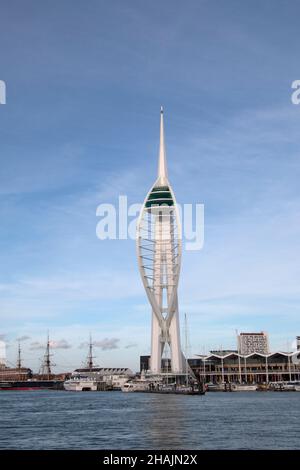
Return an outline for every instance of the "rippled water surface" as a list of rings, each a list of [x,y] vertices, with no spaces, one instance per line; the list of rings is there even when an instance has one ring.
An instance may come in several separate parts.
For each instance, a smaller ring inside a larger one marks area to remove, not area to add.
[[[204,396],[155,395],[134,393],[110,392],[18,391],[0,391],[1,418],[0,423],[0,449],[193,449],[300,449],[300,392],[281,393],[269,392],[208,393]]]

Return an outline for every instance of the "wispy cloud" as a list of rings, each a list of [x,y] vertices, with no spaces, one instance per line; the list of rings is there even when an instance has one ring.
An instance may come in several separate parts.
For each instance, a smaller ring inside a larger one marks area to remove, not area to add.
[[[104,351],[108,350],[117,349],[119,348],[119,344],[120,340],[119,338],[105,338],[102,340],[94,340],[92,343],[95,348],[99,348]],[[88,347],[90,343],[86,342],[82,342],[79,346],[80,349],[84,349]]]
[[[66,339],[62,339],[60,340],[50,340],[50,348],[53,349],[69,349],[72,347]],[[46,347],[45,343],[39,342],[40,341],[35,341],[30,344],[30,350],[44,350]]]
[[[116,338],[105,338],[102,340],[98,341],[94,341],[93,344],[95,347],[99,348],[104,351],[107,350],[118,349],[119,347],[119,345],[120,339]]]
[[[58,341],[51,340],[50,343],[50,347],[53,349],[70,349],[72,347],[66,339],[56,340]]]
[[[30,339],[31,339],[31,337],[27,335],[24,335],[19,337],[18,336],[17,341],[22,342],[26,341]]]
[[[30,344],[30,350],[42,350],[42,349],[44,350],[46,346],[44,346],[46,345],[37,341],[35,341]]]
[[[130,343],[126,345],[125,348],[128,349],[135,348],[139,345],[136,343]]]
[[[200,202],[205,204],[205,243],[201,253],[183,253],[179,293],[180,310],[190,313],[193,344],[220,342],[223,333],[229,343],[233,326],[265,328],[276,334],[293,334],[299,328],[300,266],[299,181],[300,177],[299,108],[290,103],[290,82],[298,77],[298,7],[281,4],[270,12],[267,2],[258,8],[250,2],[237,9],[235,1],[213,2],[192,0],[188,8],[178,1],[175,10],[171,1],[162,2],[159,17],[155,5],[121,2],[117,9],[107,2],[105,8],[97,1],[84,13],[90,29],[68,43],[65,16],[72,31],[80,29],[81,7],[72,15],[63,4],[52,42],[46,41],[53,25],[50,4],[39,11],[40,21],[33,20],[29,9],[21,5],[13,23],[9,20],[16,7],[11,6],[1,11],[2,25],[0,35],[11,38],[1,57],[1,65],[10,75],[9,88],[15,93],[1,118],[0,233],[1,255],[0,296],[1,327],[9,339],[30,335],[22,348],[32,362],[36,356],[29,349],[44,349],[43,335],[49,327],[62,346],[73,345],[73,350],[56,349],[55,354],[72,355],[79,363],[81,353],[77,346],[92,332],[100,332],[104,340],[100,341],[101,361],[120,363],[119,350],[122,346],[122,360],[136,364],[138,352],[150,351],[151,312],[138,274],[134,241],[99,241],[96,237],[96,207],[103,202],[117,203],[118,194],[127,194],[130,202],[141,202],[155,178],[161,96],[166,110],[166,137],[170,179],[179,203]],[[18,79],[20,65],[27,83]],[[261,23],[262,12],[273,20]]]

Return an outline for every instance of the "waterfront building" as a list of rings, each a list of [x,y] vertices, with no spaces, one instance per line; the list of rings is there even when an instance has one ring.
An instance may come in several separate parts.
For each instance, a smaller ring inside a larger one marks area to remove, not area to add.
[[[293,363],[293,352],[278,352],[266,354],[256,353],[245,355],[235,352],[224,354],[197,355],[188,360],[190,367],[198,378],[202,381],[206,383],[265,383],[287,381],[300,381],[300,364]]]
[[[181,228],[178,210],[174,193],[168,178],[164,134],[163,110],[161,108],[160,121],[160,137],[158,171],[157,179],[146,196],[139,218],[137,226],[137,253],[139,269],[146,293],[152,309],[152,325],[150,369],[152,373],[162,373],[162,358],[170,354],[171,366],[171,371],[176,374],[182,373],[185,366],[185,361],[181,350],[177,291],[181,261]]]
[[[228,354],[234,353],[238,353],[238,350],[233,350],[229,349],[223,350],[225,349],[222,349],[218,350],[212,350],[211,349],[210,354],[222,355],[224,356]]]
[[[240,333],[238,337],[238,350],[240,354],[244,355],[248,355],[254,353],[269,354],[269,344],[268,337],[267,333],[263,332],[257,333]]]
[[[140,373],[145,372],[149,372],[150,368],[150,360],[151,356],[149,355],[142,355],[144,356],[140,356]],[[171,372],[171,359],[169,358],[164,358],[163,356],[161,364],[161,372],[163,373],[167,373]]]
[[[140,357],[140,373],[144,371],[148,371],[150,368],[150,355],[143,355],[141,356]]]

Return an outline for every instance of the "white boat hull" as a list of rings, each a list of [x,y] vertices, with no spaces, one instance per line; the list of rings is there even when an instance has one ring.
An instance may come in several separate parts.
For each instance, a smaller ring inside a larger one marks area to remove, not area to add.
[[[132,383],[126,382],[121,388],[122,392],[128,393],[133,392],[149,390],[149,383]]]
[[[257,389],[257,385],[249,385],[235,384],[231,384],[231,391],[235,392],[250,391],[256,391]]]
[[[64,389],[67,391],[97,391],[97,385],[95,382],[91,381],[73,381],[72,380],[64,382]]]

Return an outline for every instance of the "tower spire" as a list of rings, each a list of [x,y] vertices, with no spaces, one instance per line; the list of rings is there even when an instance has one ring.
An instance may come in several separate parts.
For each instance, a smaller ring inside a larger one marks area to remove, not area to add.
[[[152,308],[152,326],[150,371],[155,374],[162,372],[165,347],[170,352],[171,366],[172,373],[181,374],[185,368],[183,361],[183,354],[181,350],[178,299],[177,293],[181,261],[181,227],[178,209],[173,191],[168,180],[164,136],[163,110],[161,107],[160,120],[160,137],[158,171],[158,177],[145,199],[137,225],[137,253],[140,272],[147,296]],[[149,250],[153,253],[149,257]]]
[[[159,153],[158,174],[158,179],[159,177],[161,183],[163,184],[168,177],[167,172],[166,153],[165,149],[164,134],[164,129],[163,112],[163,108],[161,105],[160,118],[160,138]]]

